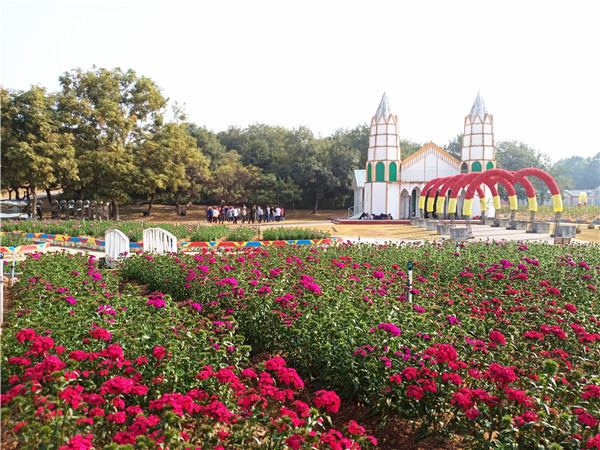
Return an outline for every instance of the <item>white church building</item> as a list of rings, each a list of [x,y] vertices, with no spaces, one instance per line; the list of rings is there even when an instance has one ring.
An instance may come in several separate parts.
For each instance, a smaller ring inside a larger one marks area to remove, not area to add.
[[[479,172],[496,168],[493,126],[493,116],[489,114],[481,97],[478,93],[470,112],[464,119],[464,135],[461,162],[433,142],[429,143],[402,161],[399,133],[398,117],[392,114],[386,94],[384,93],[378,108],[371,121],[369,145],[365,170],[355,170],[352,185],[354,193],[354,205],[350,218],[357,218],[364,212],[371,214],[391,214],[394,219],[407,219],[418,216],[419,197],[427,182],[435,178],[455,175],[459,173]],[[473,201],[473,216],[481,213],[478,201]],[[487,215],[494,214],[491,199],[487,207]]]

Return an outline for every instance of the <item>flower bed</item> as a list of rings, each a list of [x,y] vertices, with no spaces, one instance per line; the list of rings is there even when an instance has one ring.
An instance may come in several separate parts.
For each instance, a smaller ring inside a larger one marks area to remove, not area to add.
[[[121,270],[122,276],[170,294],[178,301],[196,301],[206,313],[224,315],[235,321],[253,351],[281,352],[300,375],[348,398],[359,395],[384,421],[397,416],[415,420],[420,437],[431,433],[458,433],[476,447],[547,448],[556,443],[565,448],[597,447],[600,443],[600,382],[597,363],[600,359],[600,304],[597,300],[600,281],[600,247],[594,245],[557,247],[552,245],[497,242],[463,244],[457,254],[454,245],[430,244],[400,246],[366,246],[246,248],[216,253],[208,250],[196,255],[141,256],[128,260]],[[413,262],[412,304],[407,301],[408,262]]]
[[[329,414],[338,412],[340,398],[329,390],[317,390],[313,407],[297,398],[305,383],[282,357],[273,357],[257,365],[249,364],[249,347],[244,344],[236,322],[228,315],[206,314],[199,303],[190,300],[178,305],[170,296],[157,292],[145,295],[129,284],[120,290],[118,273],[101,270],[92,256],[53,254],[34,254],[20,265],[21,278],[16,286],[18,300],[7,316],[9,327],[4,329],[2,344],[2,411],[3,439],[13,433],[20,445],[29,448],[52,448],[71,449],[100,448],[116,449],[120,445],[133,445],[137,448],[193,448],[197,446],[216,448],[250,448],[258,444],[271,448],[310,448],[313,444],[328,448],[359,448],[358,443],[368,447],[373,441],[355,421],[349,421],[343,434],[327,425]]]

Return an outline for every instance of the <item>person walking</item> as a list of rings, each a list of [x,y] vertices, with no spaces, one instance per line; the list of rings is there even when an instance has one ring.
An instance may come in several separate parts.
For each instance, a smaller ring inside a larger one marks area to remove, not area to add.
[[[261,224],[263,220],[263,216],[264,214],[263,209],[259,206],[258,205],[257,211],[258,223]]]
[[[250,210],[249,223],[250,221],[253,225],[255,222],[257,212],[257,208],[254,204]]]

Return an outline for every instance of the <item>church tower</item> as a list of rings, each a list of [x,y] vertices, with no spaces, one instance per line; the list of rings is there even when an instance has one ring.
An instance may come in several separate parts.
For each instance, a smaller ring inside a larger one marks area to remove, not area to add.
[[[366,180],[364,190],[364,210],[372,214],[392,214],[394,219],[399,218],[400,206],[400,169],[401,153],[398,129],[398,117],[392,114],[386,94],[384,93],[375,115],[371,120],[369,144],[366,166]]]
[[[490,113],[489,115],[479,91],[469,114],[465,117],[464,126],[464,133],[460,173],[480,172],[491,169],[496,168],[494,135],[493,132],[493,117]]]

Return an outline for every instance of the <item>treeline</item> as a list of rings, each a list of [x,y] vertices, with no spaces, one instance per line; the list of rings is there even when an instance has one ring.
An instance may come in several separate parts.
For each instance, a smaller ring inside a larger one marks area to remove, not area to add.
[[[50,200],[53,192],[61,188],[67,198],[111,201],[116,218],[119,205],[131,202],[147,202],[149,214],[155,201],[168,202],[179,208],[193,203],[214,204],[279,204],[291,209],[346,208],[352,203],[351,181],[353,169],[364,168],[368,146],[369,128],[365,123],[352,129],[339,130],[327,137],[317,137],[306,127],[291,129],[259,124],[242,129],[234,127],[216,134],[205,128],[188,122],[185,113],[176,105],[170,107],[160,88],[152,80],[131,70],[94,68],[90,71],[74,70],[61,75],[59,92],[49,93],[42,87],[35,86],[26,91],[2,89],[2,153],[1,157],[2,189],[12,193],[25,188],[35,198],[37,191],[45,189]],[[521,143],[501,142],[497,146],[498,167],[513,170],[531,166],[550,169],[547,157]],[[581,171],[569,172],[563,168],[556,171],[562,188],[577,188]],[[598,164],[574,156],[581,167],[591,170],[586,181],[598,180]],[[444,148],[459,159],[463,135],[457,135]],[[403,159],[418,150],[423,144],[401,139]]]

